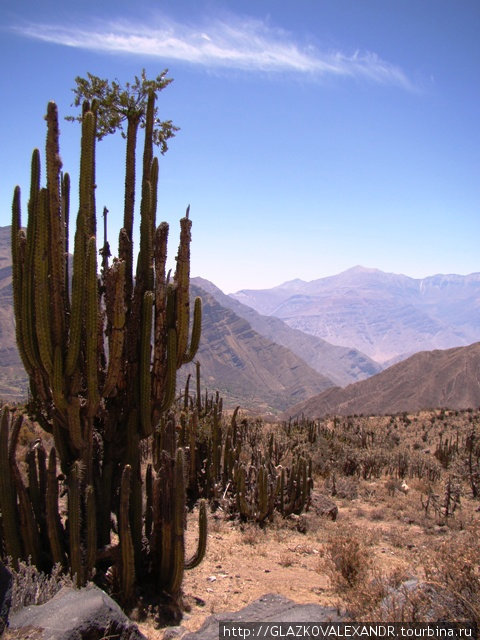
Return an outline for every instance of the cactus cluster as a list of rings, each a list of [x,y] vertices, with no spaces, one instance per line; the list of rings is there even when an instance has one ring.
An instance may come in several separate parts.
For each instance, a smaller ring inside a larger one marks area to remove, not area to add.
[[[223,402],[217,391],[215,395],[200,392],[200,364],[196,365],[196,393],[190,395],[190,377],[179,402],[180,420],[179,439],[188,454],[189,468],[187,491],[188,500],[193,504],[200,498],[208,499],[213,507],[221,505],[232,514],[236,514],[243,520],[251,520],[263,526],[277,512],[286,517],[293,513],[298,514],[308,507],[312,486],[312,465],[307,456],[294,454],[288,446],[276,439],[273,433],[268,436],[264,433],[264,423],[239,419],[237,407],[228,421],[223,415]]]
[[[140,213],[140,243],[135,277],[133,273],[132,205],[135,185],[126,184],[124,225],[119,234],[118,256],[109,265],[109,248],[105,237],[100,273],[97,262],[97,249],[95,152],[97,103],[83,104],[78,211],[74,241],[72,269],[68,258],[70,181],[60,162],[57,106],[51,102],[47,109],[46,186],[40,187],[40,152],[33,151],[27,228],[22,229],[20,188],[14,190],[12,225],[13,286],[17,344],[30,381],[29,413],[55,440],[48,454],[40,445],[29,453],[27,490],[15,464],[15,449],[20,417],[11,421],[6,409],[2,413],[0,497],[6,550],[15,562],[29,556],[44,570],[61,561],[80,585],[92,577],[100,581],[107,575],[115,581],[118,599],[126,605],[134,602],[139,585],[151,584],[154,591],[178,599],[184,569],[199,562],[205,550],[206,530],[205,504],[200,509],[200,543],[195,559],[184,561],[185,504],[185,453],[177,442],[173,417],[168,414],[175,397],[177,369],[194,358],[199,344],[201,325],[201,300],[195,299],[191,328],[189,288],[191,225],[188,212],[180,222],[180,241],[173,278],[166,271],[168,223],[156,224],[158,162],[152,151],[155,92],[150,92],[146,109]],[[156,440],[155,461],[144,474],[141,464],[141,442],[151,435]],[[66,517],[60,517],[59,470],[67,495]]]

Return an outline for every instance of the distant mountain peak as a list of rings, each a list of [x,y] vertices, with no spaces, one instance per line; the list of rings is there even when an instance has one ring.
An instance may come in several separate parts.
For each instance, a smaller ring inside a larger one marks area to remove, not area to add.
[[[365,267],[361,265],[356,265],[348,269],[341,273],[383,273],[382,271],[376,268]]]
[[[426,349],[444,349],[469,345],[480,338],[480,274],[458,275],[453,274],[414,278],[401,274],[387,273],[377,269],[357,265],[337,275],[325,277],[302,284],[297,280],[293,286],[283,286],[261,291],[243,291],[239,300],[263,314],[277,316],[293,328],[323,339],[332,344],[355,348],[378,362],[383,363]]]

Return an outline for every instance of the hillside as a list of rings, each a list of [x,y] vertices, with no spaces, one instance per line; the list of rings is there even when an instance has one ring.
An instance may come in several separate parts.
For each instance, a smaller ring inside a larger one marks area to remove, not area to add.
[[[447,407],[451,409],[462,409],[480,406],[480,341],[469,346],[449,349],[420,352],[403,361],[368,379],[348,386],[343,389],[337,387],[329,389],[306,402],[297,404],[284,413],[288,416],[304,415],[311,417],[319,417],[329,414],[350,415],[354,414],[377,415],[388,414],[406,411],[413,412],[425,409]]]
[[[10,227],[0,227],[0,398],[6,400],[17,400],[26,397],[28,385],[27,377],[22,364],[16,347],[15,330],[13,311],[12,276],[10,246]]]
[[[289,406],[319,393],[334,384],[331,380],[315,371],[296,355],[284,347],[273,343],[253,330],[249,324],[230,310],[221,307],[212,296],[192,285],[192,295],[201,295],[203,302],[203,330],[198,358],[201,362],[203,384],[213,391],[219,390],[223,394],[225,402],[229,406],[240,404],[246,408],[253,407],[259,411],[284,410]],[[21,400],[26,397],[28,381],[16,348],[11,281],[10,227],[0,227],[0,299],[2,303],[0,310],[0,397],[4,400]],[[179,376],[179,385],[185,380],[188,371],[184,368]]]
[[[214,297],[220,305],[229,309],[249,323],[255,331],[272,341],[285,347],[297,355],[316,371],[326,376],[337,385],[342,387],[374,375],[383,368],[364,354],[355,349],[333,345],[322,339],[292,328],[277,317],[258,314],[254,309],[225,294],[212,283],[202,278],[192,278],[192,283],[197,285]]]
[[[232,295],[235,299],[254,308],[257,312],[281,318],[290,326],[328,341],[333,344],[356,348],[376,361],[384,364],[401,359],[421,350],[444,349],[471,344],[480,338],[480,272],[466,276],[454,275],[437,275],[422,279],[415,279],[402,275],[385,273],[376,269],[355,267],[337,275],[308,282],[294,280],[268,290],[244,290]]]
[[[229,309],[223,307],[208,293],[193,283],[191,287],[192,296],[201,295],[203,303],[203,322],[200,346],[196,359],[201,362],[202,384],[212,391],[219,390],[228,406],[239,404],[244,408],[255,408],[258,412],[267,411],[283,410],[295,402],[304,400],[334,385],[332,381],[315,371],[297,356],[283,346],[274,343],[255,331],[248,322]],[[180,380],[184,379],[188,372],[194,373],[194,364],[181,368]]]

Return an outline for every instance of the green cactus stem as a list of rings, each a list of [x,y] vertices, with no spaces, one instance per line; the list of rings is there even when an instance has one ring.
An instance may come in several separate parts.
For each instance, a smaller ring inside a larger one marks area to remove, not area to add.
[[[207,505],[206,500],[201,500],[199,504],[199,537],[196,551],[194,553],[189,559],[185,560],[185,569],[189,570],[193,569],[199,565],[203,559],[205,555],[207,543]]]
[[[69,538],[70,566],[71,576],[76,582],[77,587],[80,588],[84,583],[84,569],[82,561],[81,522],[82,517],[81,488],[83,477],[83,470],[81,464],[77,461],[72,466],[68,479],[68,522]]]
[[[64,545],[65,533],[61,521],[59,511],[56,451],[54,446],[49,453],[47,476],[46,501],[46,511],[47,529],[53,564],[59,563],[65,567],[66,565],[66,558]]]
[[[23,556],[23,552],[21,540],[18,534],[19,530],[19,515],[17,509],[17,499],[15,485],[10,471],[9,456],[9,434],[11,430],[11,419],[8,407],[4,406],[1,412],[0,423],[0,505],[2,517],[3,532],[7,556],[11,556],[14,568],[18,567],[18,562]],[[22,421],[22,416],[17,416],[16,421]]]
[[[130,465],[125,465],[122,475],[120,494],[119,534],[121,557],[121,570],[120,579],[122,591],[122,598],[126,604],[131,604],[133,600],[135,580],[135,573],[134,550],[129,518],[131,469]]]

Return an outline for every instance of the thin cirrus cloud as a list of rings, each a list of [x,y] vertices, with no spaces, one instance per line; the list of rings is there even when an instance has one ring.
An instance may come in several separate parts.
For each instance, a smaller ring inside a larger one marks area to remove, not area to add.
[[[170,60],[176,60],[211,68],[226,68],[262,72],[291,72],[315,78],[334,76],[368,80],[376,83],[394,85],[407,89],[414,89],[412,84],[402,69],[381,59],[377,54],[371,52],[347,54],[340,51],[323,52],[311,45],[302,47],[293,40],[291,34],[258,20],[245,19],[214,20],[200,27],[180,23],[162,18],[155,27],[116,21],[91,27],[73,27],[50,24],[32,24],[14,29],[25,36],[70,47],[115,53],[150,56]]]

